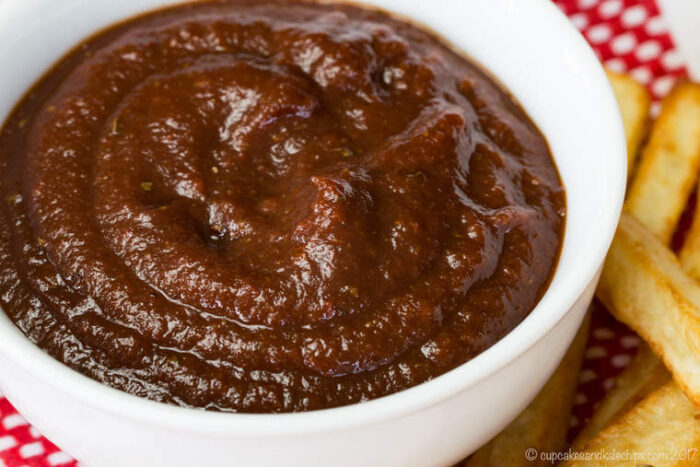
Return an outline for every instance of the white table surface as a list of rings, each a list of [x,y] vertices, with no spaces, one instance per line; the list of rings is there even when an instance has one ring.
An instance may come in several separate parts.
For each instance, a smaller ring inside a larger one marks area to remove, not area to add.
[[[658,0],[661,10],[669,26],[671,33],[682,56],[686,59],[689,71],[692,77],[696,80],[700,80],[700,0]]]

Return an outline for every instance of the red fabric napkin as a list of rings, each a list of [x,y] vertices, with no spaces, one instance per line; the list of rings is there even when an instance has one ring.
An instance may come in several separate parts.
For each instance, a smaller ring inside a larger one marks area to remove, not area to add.
[[[649,88],[655,100],[653,112],[658,112],[658,100],[668,92],[677,78],[686,74],[683,60],[676,49],[655,0],[553,0],[583,34],[606,67],[615,71],[628,73]],[[629,362],[636,352],[640,340],[628,329],[615,320],[599,305],[593,313],[592,326],[576,398],[570,434],[572,438],[590,416],[596,404],[614,384],[614,378]],[[22,418],[7,400],[0,395],[0,467],[17,467],[76,466],[77,462],[45,438]]]

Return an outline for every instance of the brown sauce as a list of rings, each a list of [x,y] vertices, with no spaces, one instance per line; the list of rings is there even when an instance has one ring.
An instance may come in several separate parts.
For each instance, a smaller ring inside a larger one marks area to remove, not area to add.
[[[522,111],[485,73],[426,31],[377,11],[346,5],[236,0],[183,5],[130,20],[89,39],[55,66],[18,105],[0,133],[0,172],[3,194],[0,221],[0,306],[31,340],[61,362],[112,387],[155,400],[217,410],[249,412],[286,412],[326,408],[377,398],[427,381],[469,360],[509,332],[528,315],[546,289],[557,262],[563,234],[566,197],[545,139]]]

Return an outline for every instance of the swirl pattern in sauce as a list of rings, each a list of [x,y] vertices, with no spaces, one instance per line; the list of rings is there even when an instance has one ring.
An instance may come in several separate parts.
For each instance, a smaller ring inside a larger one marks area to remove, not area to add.
[[[512,100],[479,70],[424,31],[380,12],[342,5],[238,0],[180,6],[134,19],[90,39],[56,66],[19,105],[0,134],[0,169],[5,201],[0,222],[0,291],[2,308],[27,336],[60,361],[93,378],[133,394],[182,405],[243,412],[301,411],[342,405],[383,396],[426,381],[470,359],[507,333],[529,313],[547,286],[558,257],[563,230],[564,193],[544,138]]]

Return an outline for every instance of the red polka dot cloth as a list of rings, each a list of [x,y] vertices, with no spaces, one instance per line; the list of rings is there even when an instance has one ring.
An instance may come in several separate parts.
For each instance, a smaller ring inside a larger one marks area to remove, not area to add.
[[[655,99],[658,113],[658,100],[668,92],[677,78],[686,74],[683,60],[676,49],[655,0],[553,0],[587,39],[605,66],[612,70],[627,73],[648,87]],[[614,378],[632,359],[639,344],[638,338],[628,329],[613,319],[601,306],[596,306],[593,316],[591,331],[576,397],[570,436],[574,436],[590,416],[595,405],[614,384]],[[0,394],[0,467],[13,467],[78,466],[77,462],[45,438],[33,427]]]

